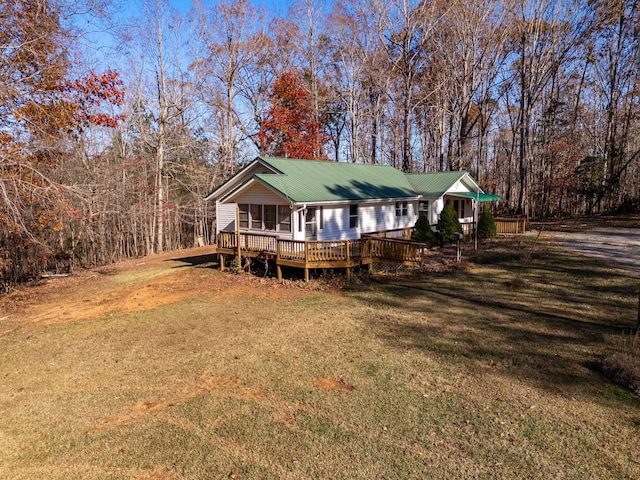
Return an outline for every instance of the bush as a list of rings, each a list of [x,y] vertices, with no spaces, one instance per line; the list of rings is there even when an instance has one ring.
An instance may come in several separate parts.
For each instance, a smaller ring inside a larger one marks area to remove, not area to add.
[[[494,219],[492,215],[489,210],[488,206],[485,205],[483,211],[478,220],[478,238],[484,238],[495,237],[497,234],[496,224]]]
[[[413,234],[412,235],[412,240],[419,242],[426,243],[428,248],[439,245],[439,239],[433,231],[426,215],[422,214],[418,219],[415,225]]]
[[[440,219],[437,226],[437,230],[442,244],[445,244],[454,242],[454,234],[458,232],[462,234],[463,230],[458,218],[458,214],[454,208],[452,203],[447,203],[443,211],[441,212]]]
[[[606,376],[632,391],[637,395],[640,395],[640,347],[632,345],[627,351],[622,351],[614,353],[605,358],[603,362],[603,370]]]

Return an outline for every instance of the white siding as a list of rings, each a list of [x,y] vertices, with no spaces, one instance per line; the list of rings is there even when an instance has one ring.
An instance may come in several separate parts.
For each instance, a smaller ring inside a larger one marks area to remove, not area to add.
[[[257,204],[280,205],[289,205],[288,201],[271,190],[260,184],[255,183],[238,194],[233,196],[233,201],[237,203]]]
[[[216,234],[223,230],[231,231],[235,231],[236,205],[235,203],[222,204],[216,201]]]
[[[350,204],[346,204],[331,206],[324,206],[323,212],[324,218],[323,229],[318,231],[318,240],[339,240],[359,238],[361,234],[387,230],[393,230],[413,227],[417,219],[417,202],[409,201],[407,205],[407,216],[396,217],[395,202],[377,203],[358,203],[358,224],[356,228],[350,228]]]
[[[273,171],[257,162],[243,170],[230,179],[227,183],[222,185],[218,191],[216,191],[214,196],[206,198],[208,200],[212,198],[219,199],[223,198],[240,185],[250,179],[253,175],[261,173],[273,173]]]
[[[349,228],[349,204],[341,205],[323,206],[323,228],[318,230],[318,240],[342,240],[359,238],[359,228]],[[361,208],[359,208],[359,220],[361,217]]]
[[[447,192],[465,192],[470,191],[468,187],[463,183],[459,179],[454,185],[447,190]]]
[[[431,213],[430,224],[435,226],[438,222],[441,213],[444,208],[444,199],[441,197],[431,201],[430,206],[430,215]]]
[[[388,230],[392,230],[410,228],[414,226],[417,219],[417,202],[407,201],[407,215],[396,216],[396,203],[404,203],[402,202],[394,202],[364,205],[361,209],[362,213],[361,218],[361,233],[365,233]]]

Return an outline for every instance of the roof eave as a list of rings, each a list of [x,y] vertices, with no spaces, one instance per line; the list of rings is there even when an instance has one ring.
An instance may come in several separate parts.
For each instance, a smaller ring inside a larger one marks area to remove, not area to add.
[[[241,182],[241,176],[246,173],[249,169],[257,164],[260,164],[273,171],[274,174],[282,173],[262,157],[258,156],[227,180],[217,187],[205,197],[205,201],[217,200],[221,200],[227,197],[240,187],[247,182]]]

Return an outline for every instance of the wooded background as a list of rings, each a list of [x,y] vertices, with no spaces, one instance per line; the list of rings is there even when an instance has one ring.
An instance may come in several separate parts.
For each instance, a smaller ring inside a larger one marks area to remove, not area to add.
[[[637,0],[443,0],[418,2],[407,0],[301,0],[291,5],[286,16],[277,16],[247,0],[194,2],[188,12],[162,0],[143,0],[134,9],[101,0],[11,0],[0,3],[0,279],[5,290],[46,270],[65,270],[75,265],[91,265],[212,241],[212,206],[204,204],[204,196],[258,154],[392,165],[408,172],[467,169],[488,192],[503,196],[498,211],[544,218],[611,212],[638,212],[640,195],[640,7]]]

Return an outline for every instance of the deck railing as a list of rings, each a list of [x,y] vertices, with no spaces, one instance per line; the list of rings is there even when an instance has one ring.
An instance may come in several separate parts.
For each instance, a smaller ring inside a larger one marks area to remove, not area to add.
[[[242,250],[254,252],[276,252],[277,244],[279,240],[277,236],[271,235],[247,233],[240,232],[240,246]],[[236,232],[222,231],[219,233],[218,248],[233,249],[237,248],[236,237]]]
[[[225,249],[233,249],[237,248],[236,237],[235,232],[224,231],[220,231],[218,235],[218,243],[217,241],[218,248]]]
[[[366,237],[369,241],[371,258],[379,260],[389,260],[422,264],[424,260],[424,253],[427,245],[406,240],[390,239],[375,237]]]
[[[411,237],[414,228],[401,228],[399,229],[385,230],[381,231],[373,232],[367,234],[368,236],[372,236],[386,238],[404,239],[409,240]]]
[[[306,258],[305,242],[301,241],[285,240],[280,239],[278,242],[276,252],[277,258],[281,258],[287,260],[304,262]]]
[[[280,239],[271,235],[240,233],[240,245],[241,251],[253,253],[262,253],[275,256],[277,260],[281,260],[309,265],[324,263],[350,264],[372,259],[392,261],[406,263],[417,263],[422,264],[426,247],[424,244],[393,238],[385,238],[369,235],[365,235],[360,239],[332,241],[300,241]],[[218,250],[236,250],[238,246],[236,242],[236,232],[220,231],[218,239]]]
[[[496,228],[496,234],[521,234],[525,233],[526,229],[526,217],[515,217],[511,218],[495,218]]]
[[[307,262],[329,262],[333,261],[338,262],[346,262],[349,258],[349,244],[344,241],[310,241],[305,243],[308,251],[307,258]]]

